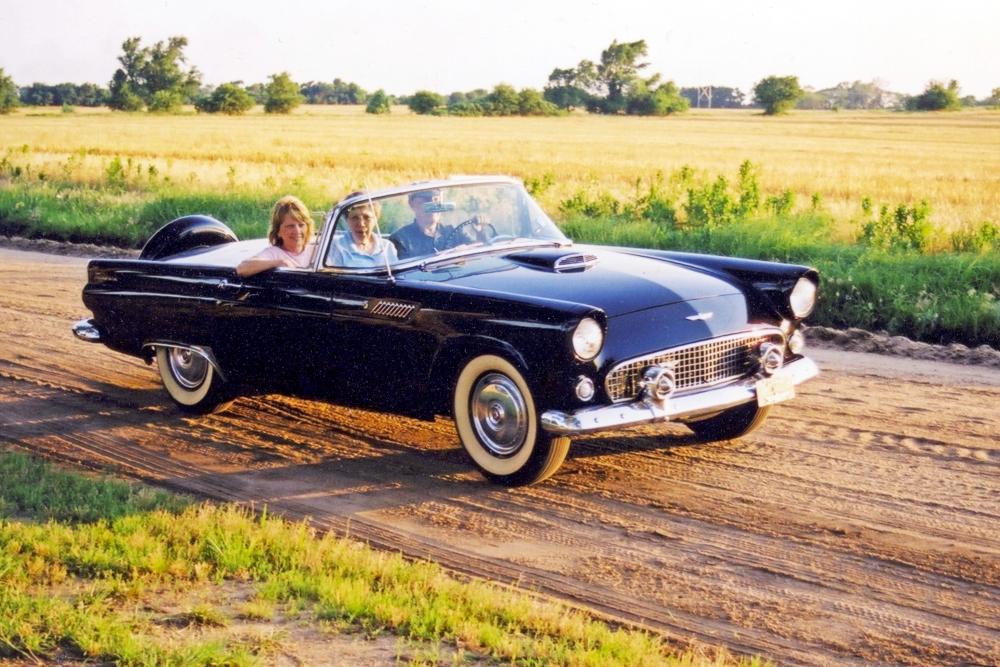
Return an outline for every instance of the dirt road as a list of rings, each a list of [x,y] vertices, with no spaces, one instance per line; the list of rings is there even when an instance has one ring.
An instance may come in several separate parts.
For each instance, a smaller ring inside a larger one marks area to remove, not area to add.
[[[775,410],[764,429],[741,441],[695,444],[683,427],[645,428],[575,441],[566,465],[554,479],[535,488],[508,490],[490,486],[470,469],[449,421],[425,422],[277,396],[239,400],[228,414],[196,419],[181,416],[160,388],[154,367],[72,338],[68,326],[86,313],[80,301],[86,263],[79,259],[0,249],[0,441],[223,499],[254,501],[382,546],[433,559],[458,571],[514,582],[571,600],[611,616],[643,623],[677,640],[698,639],[793,664],[1000,664],[1000,371],[828,350],[813,351],[825,373],[800,389],[799,399]]]

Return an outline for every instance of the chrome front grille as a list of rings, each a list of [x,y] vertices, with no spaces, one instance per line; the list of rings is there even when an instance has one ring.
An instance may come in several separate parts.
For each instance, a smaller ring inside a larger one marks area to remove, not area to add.
[[[677,393],[684,393],[732,381],[749,374],[755,370],[760,343],[768,340],[783,341],[783,336],[779,330],[768,329],[712,339],[643,356],[620,363],[611,370],[605,380],[605,388],[610,399],[615,402],[637,398],[640,390],[639,384],[643,369],[655,364],[673,363],[676,377]]]

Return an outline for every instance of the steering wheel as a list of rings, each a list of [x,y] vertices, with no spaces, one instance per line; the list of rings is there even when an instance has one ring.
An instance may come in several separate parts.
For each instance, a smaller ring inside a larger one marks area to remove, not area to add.
[[[489,222],[482,219],[477,216],[473,217],[460,223],[451,230],[446,241],[446,246],[453,247],[465,243],[490,242],[498,237],[497,229]]]

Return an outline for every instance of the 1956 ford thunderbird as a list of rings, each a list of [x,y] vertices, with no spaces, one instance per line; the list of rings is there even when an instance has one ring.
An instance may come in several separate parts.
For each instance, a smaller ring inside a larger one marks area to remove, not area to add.
[[[349,198],[339,203],[325,219],[311,267],[281,268],[240,279],[234,267],[266,246],[266,240],[239,241],[226,225],[208,216],[187,216],[167,224],[148,240],[138,260],[91,260],[82,300],[94,315],[72,327],[78,337],[157,364],[164,387],[181,410],[200,413],[220,411],[240,394],[281,392],[429,418],[446,414],[454,419],[460,441],[472,461],[489,480],[506,485],[531,484],[549,477],[564,462],[572,436],[654,422],[679,421],[705,440],[737,438],[761,425],[772,405],[793,398],[796,385],[818,374],[816,365],[802,354],[804,342],[799,326],[815,305],[819,274],[809,267],[677,252],[576,245],[564,236],[516,180],[502,177],[468,177],[420,183]],[[405,247],[366,267],[347,266],[337,250],[350,232],[346,212],[361,203],[378,210],[377,232],[383,244],[422,215],[438,226],[430,245]]]

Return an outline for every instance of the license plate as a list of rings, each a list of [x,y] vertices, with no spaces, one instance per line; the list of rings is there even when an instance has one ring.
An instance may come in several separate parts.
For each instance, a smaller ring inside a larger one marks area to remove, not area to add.
[[[795,395],[795,386],[790,377],[786,376],[778,376],[760,380],[756,382],[756,392],[758,405],[762,407],[792,399]]]

